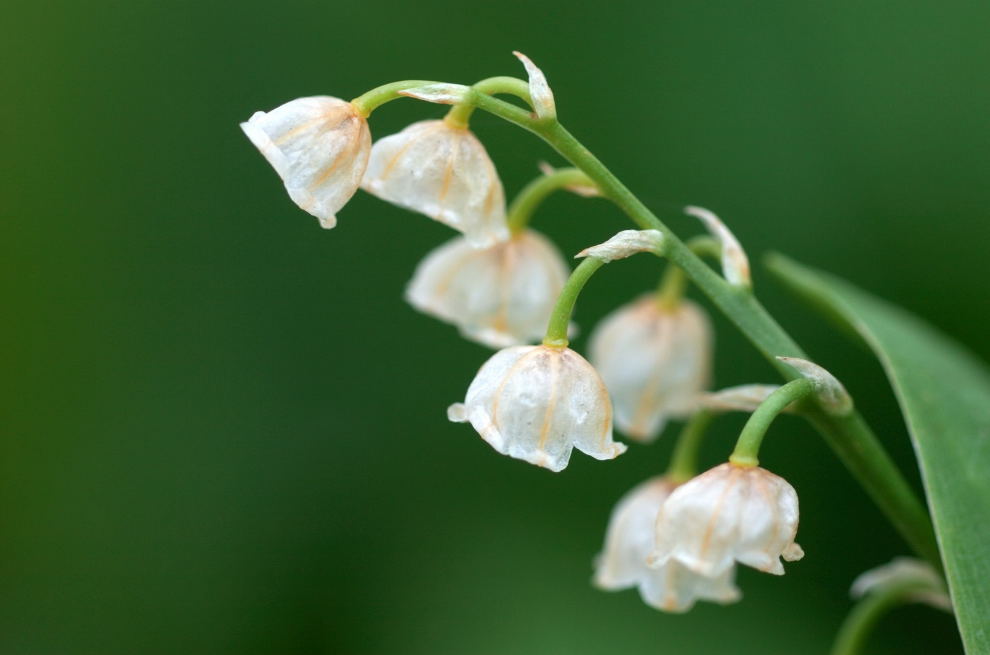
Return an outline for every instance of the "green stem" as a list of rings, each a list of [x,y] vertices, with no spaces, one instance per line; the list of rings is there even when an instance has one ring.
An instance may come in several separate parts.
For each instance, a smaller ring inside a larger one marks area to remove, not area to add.
[[[666,477],[676,484],[680,484],[696,476],[699,449],[708,428],[715,416],[714,412],[704,409],[695,413],[684,426],[678,436],[667,471]]]
[[[539,119],[523,109],[484,94],[472,93],[469,98],[477,107],[535,133],[593,180],[605,196],[609,198],[642,229],[658,229],[665,235],[666,257],[685,271],[687,275],[768,360],[785,379],[796,379],[797,373],[775,358],[779,356],[809,358],[747,289],[735,288],[703,262],[588,150],[556,120]],[[916,552],[940,569],[941,563],[931,521],[924,506],[878,440],[857,412],[842,417],[830,416],[816,403],[806,403],[810,406],[804,412],[868,493]]]
[[[552,347],[563,348],[568,345],[568,328],[576,301],[581,291],[588,280],[605,262],[595,257],[587,257],[574,269],[560,293],[550,319],[543,344]]]
[[[374,110],[383,104],[399,98],[404,97],[400,92],[413,88],[438,83],[429,81],[417,80],[404,80],[383,85],[375,88],[351,100],[351,104],[365,117],[369,116]]]
[[[729,461],[738,466],[753,467],[759,464],[758,455],[762,441],[769,427],[777,416],[788,406],[810,394],[814,388],[813,383],[809,379],[801,378],[784,384],[767,397],[751,415],[741,432]]]
[[[536,178],[520,191],[511,204],[508,210],[507,220],[510,231],[515,234],[523,230],[540,204],[554,191],[574,185],[593,185],[590,179],[581,171],[575,168],[565,168]]]
[[[687,279],[683,269],[673,264],[668,264],[658,288],[657,299],[661,307],[669,310],[677,307],[683,297],[687,284]],[[721,257],[721,247],[717,240],[709,236],[699,235],[688,240],[686,244],[698,257],[708,256],[717,259]]]
[[[706,235],[698,235],[687,240],[686,245],[693,253],[699,257],[709,257],[719,262],[721,258],[721,246],[718,240],[713,237]]]
[[[532,107],[532,101],[529,91],[528,83],[520,79],[506,76],[498,76],[482,80],[471,86],[475,92],[488,95],[503,94],[513,95],[523,100],[528,106]],[[450,123],[462,127],[466,127],[472,114],[476,108],[475,104],[468,99],[453,106],[444,119]]]
[[[865,652],[864,648],[871,632],[880,619],[893,608],[911,602],[915,593],[930,589],[931,583],[915,580],[906,580],[899,583],[893,583],[870,593],[858,602],[842,624],[831,651],[831,655],[858,655]]]
[[[663,310],[673,310],[680,304],[687,286],[687,279],[682,269],[673,264],[667,264],[657,290],[657,301]]]

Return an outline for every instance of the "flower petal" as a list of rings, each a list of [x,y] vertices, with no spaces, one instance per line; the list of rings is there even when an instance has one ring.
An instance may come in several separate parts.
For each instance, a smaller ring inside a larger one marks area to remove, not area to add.
[[[506,222],[504,193],[501,181],[485,148],[470,130],[452,126],[441,120],[429,120],[412,124],[400,132],[379,140],[374,144],[362,187],[367,191],[385,200],[428,216],[462,232],[473,247],[483,248],[508,239],[510,235]]]
[[[561,255],[549,239],[532,230],[525,230],[504,241],[488,248],[476,249],[460,236],[431,251],[418,266],[407,289],[406,298],[416,309],[457,326],[465,337],[489,347],[499,348],[537,341],[542,337],[559,293],[570,273]]]
[[[335,214],[356,192],[368,162],[371,144],[370,133],[366,121],[349,102],[326,96],[295,99],[269,112],[257,112],[240,127],[281,177],[291,198],[298,206],[318,218],[323,227],[332,228],[336,223]]]

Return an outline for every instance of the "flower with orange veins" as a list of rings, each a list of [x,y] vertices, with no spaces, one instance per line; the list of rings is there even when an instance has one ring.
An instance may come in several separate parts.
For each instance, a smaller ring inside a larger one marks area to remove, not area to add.
[[[609,520],[603,551],[596,560],[595,585],[602,589],[613,591],[636,587],[645,603],[658,609],[669,612],[685,612],[692,608],[697,600],[706,600],[725,604],[736,601],[742,596],[733,580],[736,568],[730,567],[713,578],[696,573],[679,562],[672,560],[657,568],[647,566],[647,559],[654,549],[656,519],[661,507],[676,487],[675,483],[665,476],[658,476],[642,483],[626,494],[615,507]]]
[[[762,468],[724,463],[698,476],[675,489],[664,503],[657,517],[655,549],[650,557],[650,566],[660,567],[677,562],[697,573],[709,577],[719,576],[738,562],[775,575],[784,575],[784,569],[780,559],[795,561],[803,558],[803,550],[794,542],[799,520],[798,499],[794,488],[782,478]]]
[[[591,335],[589,349],[590,359],[602,376],[611,394],[615,408],[615,422],[620,431],[639,441],[651,441],[659,435],[669,418],[685,418],[698,408],[700,395],[709,383],[712,364],[712,332],[709,320],[702,309],[690,301],[680,300],[674,307],[659,303],[656,294],[646,294],[605,317]]]
[[[329,229],[336,225],[336,214],[354,194],[359,187],[367,165],[371,148],[370,132],[364,116],[349,102],[329,96],[297,98],[268,112],[257,112],[240,127],[280,176],[292,200],[301,208],[318,218],[322,227]]]
[[[416,309],[457,326],[465,337],[493,348],[529,343],[542,337],[556,300],[570,272],[559,252],[549,240],[537,232],[527,229],[513,235],[509,240],[481,249],[473,248],[464,237],[457,237],[430,252],[418,266],[406,292],[406,298]]]
[[[504,191],[496,170],[485,148],[469,129],[446,120],[428,120],[414,123],[398,133],[378,140],[373,146],[362,188],[386,201],[426,215],[461,232],[473,247],[489,247],[510,237],[506,221]]]
[[[464,403],[453,404],[448,410],[448,418],[455,422],[470,422],[479,435],[500,453],[555,471],[563,470],[567,466],[573,447],[599,460],[613,459],[625,451],[626,446],[612,441],[612,407],[605,386],[595,370],[581,355],[566,347],[541,345],[509,347],[497,352],[483,365],[469,387]]]

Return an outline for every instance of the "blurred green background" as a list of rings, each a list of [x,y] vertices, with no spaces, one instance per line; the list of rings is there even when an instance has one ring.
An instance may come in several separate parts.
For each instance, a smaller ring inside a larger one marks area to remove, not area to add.
[[[452,233],[441,225],[359,194],[339,215],[339,228],[327,232],[290,202],[275,174],[239,131],[237,122],[300,95],[327,94],[350,98],[379,83],[411,77],[469,83],[493,74],[523,74],[510,50],[524,50],[548,73],[563,122],[684,235],[699,228],[668,210],[686,202],[710,207],[727,220],[755,259],[771,248],[835,272],[918,312],[986,358],[990,113],[990,6],[985,2],[742,2],[476,3],[430,0],[412,3],[6,0],[0,30],[0,182],[3,393],[0,402],[0,652],[21,654],[226,653],[472,654],[823,653],[846,611],[852,577],[907,549],[816,435],[795,418],[783,418],[768,438],[763,462],[792,482],[801,496],[804,558],[781,579],[742,570],[743,603],[726,608],[703,604],[686,616],[665,616],[644,606],[634,592],[607,594],[590,588],[591,563],[615,499],[665,464],[670,438],[604,464],[580,455],[558,476],[497,455],[468,428],[444,419],[488,353],[404,304],[401,293],[418,259]],[[771,309],[815,356],[845,380],[880,436],[918,482],[904,428],[877,364],[791,300],[757,269],[757,289]],[[629,226],[607,203],[560,196],[549,202],[535,222],[569,254]],[[959,652],[952,619],[926,609],[906,607],[881,624],[871,653]],[[656,283],[658,262],[644,256],[609,268],[591,282],[576,313],[585,336],[604,313]],[[473,121],[512,193],[533,176],[539,159],[562,163],[542,143],[481,113]],[[775,380],[771,370],[720,320],[717,384]],[[404,100],[378,110],[371,128],[380,137],[442,109]],[[743,418],[735,415],[717,423],[705,460],[724,458]]]

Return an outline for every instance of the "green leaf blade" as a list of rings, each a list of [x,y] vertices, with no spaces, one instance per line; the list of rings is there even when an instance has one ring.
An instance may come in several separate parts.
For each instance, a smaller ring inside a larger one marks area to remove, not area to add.
[[[893,387],[905,419],[919,463],[959,626],[967,654],[990,654],[990,372],[980,360],[918,318],[831,275],[811,269],[776,254],[768,260],[769,269],[794,292],[862,338],[880,360]]]

